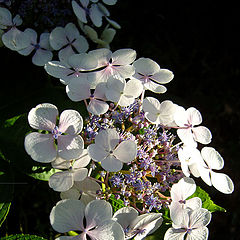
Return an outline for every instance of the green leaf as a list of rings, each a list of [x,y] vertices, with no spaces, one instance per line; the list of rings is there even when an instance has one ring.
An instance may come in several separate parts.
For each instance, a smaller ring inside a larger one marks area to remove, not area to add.
[[[44,181],[48,181],[51,175],[57,172],[62,171],[60,170],[43,166],[33,166],[32,171],[34,172],[27,174],[30,176],[36,179]]]
[[[109,199],[110,204],[111,203],[113,210],[114,213],[118,210],[123,207],[125,207],[125,206],[122,200],[120,199],[117,200],[113,194],[112,194]]]
[[[4,124],[5,129],[6,127],[10,127],[14,125],[15,123],[22,115],[17,115],[19,116],[15,116],[11,118],[6,120]]]
[[[12,202],[7,202],[9,203],[0,203],[0,227],[5,220],[7,216],[10,209],[11,203]]]
[[[208,193],[202,189],[198,186],[197,187],[197,188],[194,194],[188,198],[189,200],[189,198],[198,197],[202,200],[202,208],[204,208],[210,211],[211,212],[219,211],[226,212],[226,208],[225,210],[224,208],[217,205],[212,201]]]
[[[1,238],[1,240],[48,240],[46,239],[45,238],[34,235],[24,234],[18,234],[16,235],[12,235],[5,237]]]

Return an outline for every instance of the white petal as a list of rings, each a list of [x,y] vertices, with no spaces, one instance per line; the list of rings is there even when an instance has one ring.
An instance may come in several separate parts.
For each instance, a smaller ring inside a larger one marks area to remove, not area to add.
[[[187,240],[203,240],[208,239],[208,234],[209,232],[207,227],[203,227],[201,228],[193,229],[188,235]]]
[[[88,173],[88,169],[86,168],[83,168],[75,170],[73,172],[73,177],[74,181],[82,181],[87,177]]]
[[[158,111],[159,113],[160,109],[160,103],[156,98],[150,97],[146,97],[143,101],[143,108],[144,112],[148,112],[152,114],[155,114],[156,115]]]
[[[205,144],[209,144],[211,142],[212,136],[212,135],[209,129],[203,126],[200,126],[192,128],[193,133],[194,137],[195,140],[200,143]]]
[[[59,131],[61,131],[63,133],[67,133],[72,135],[74,134],[78,134],[82,131],[83,125],[83,120],[80,114],[75,110],[65,110],[61,113],[59,123]]]
[[[177,106],[176,111],[174,115],[174,119],[176,123],[179,127],[184,127],[186,123],[187,125],[188,123],[188,116],[186,110],[182,107],[181,106]]]
[[[82,81],[79,80],[81,79],[73,79],[66,87],[66,91],[69,98],[73,101],[82,101],[82,100],[90,98],[91,93],[90,92],[90,84]]]
[[[186,200],[185,208],[186,206],[186,208],[190,208],[192,210],[198,209],[202,207],[202,200],[198,197],[193,197],[193,198]]]
[[[152,75],[156,73],[160,70],[160,66],[154,61],[148,58],[140,58],[134,62],[133,65],[136,69],[136,72],[141,74],[142,75],[147,76]]]
[[[38,49],[35,53],[32,58],[32,63],[38,66],[43,66],[47,63],[52,60],[53,54],[51,51],[42,49]]]
[[[123,107],[127,107],[132,104],[134,103],[135,98],[133,98],[133,97],[122,94],[118,102],[116,103],[120,106]]]
[[[58,53],[58,57],[60,61],[61,62],[67,65],[68,65],[68,61],[71,56],[75,54],[75,52],[72,47],[71,45],[67,45],[67,46],[61,49]]]
[[[185,200],[194,193],[196,189],[196,185],[193,179],[191,178],[185,177],[181,179],[180,179],[178,183],[177,184],[173,184],[171,191],[171,197],[173,201]]]
[[[90,101],[89,104],[87,108],[88,112],[92,113],[94,115],[99,115],[103,114],[107,112],[109,108],[109,106],[106,102],[95,99],[94,99]]]
[[[93,227],[94,227],[101,224],[104,220],[108,220],[112,218],[112,209],[111,204],[104,200],[93,200],[86,206],[85,210],[86,224],[86,228]]]
[[[190,212],[189,225],[190,228],[200,228],[208,225],[211,220],[211,214],[207,209],[201,208]]]
[[[163,84],[170,82],[173,78],[174,76],[172,72],[166,69],[160,69],[157,73],[153,74],[154,75],[149,78],[152,79],[158,83]]]
[[[51,176],[49,180],[49,185],[51,189],[52,187],[54,191],[56,191],[61,192],[69,190],[73,185],[73,176],[71,172],[67,171],[62,171],[64,172],[58,172],[52,175]]]
[[[54,28],[50,34],[49,40],[50,42],[51,47],[55,50],[59,50],[64,46],[68,44],[68,41],[66,37],[65,29],[62,27],[58,27]]]
[[[174,104],[170,101],[168,100],[166,100],[161,103],[160,108],[159,116],[161,124],[166,125],[167,125],[173,122],[174,120],[174,116],[176,108],[175,104]]]
[[[76,1],[72,1],[72,6],[74,13],[81,22],[86,23],[87,23],[86,14],[85,10],[80,6],[79,5]]]
[[[98,27],[100,27],[102,24],[102,20],[103,14],[99,8],[97,4],[92,4],[90,10],[89,8],[90,13],[88,14],[90,14],[90,18],[95,26]]]
[[[50,33],[43,33],[40,35],[40,39],[39,43],[40,47],[45,49],[46,50],[51,50],[50,41],[49,43]]]
[[[193,145],[195,145],[195,143],[192,132],[190,128],[186,129],[177,129],[177,134],[178,136],[184,144],[192,146]]]
[[[234,190],[234,185],[230,177],[225,174],[222,173],[218,173],[211,171],[211,177],[212,185],[219,191],[225,194],[231,194]]]
[[[202,120],[202,118],[201,114],[196,108],[192,107],[191,107],[187,109],[186,112],[188,116],[188,122],[194,126],[197,125],[201,124]]]
[[[129,80],[126,84],[126,86],[124,90],[124,95],[131,96],[134,98],[138,98],[142,92],[143,91],[143,87],[140,81],[133,79]]]
[[[73,165],[73,168],[76,169],[84,167],[86,167],[89,163],[91,159],[89,155],[88,156],[88,152],[87,149],[84,149],[79,159],[76,160]]]
[[[43,103],[38,105],[34,108],[31,109],[28,115],[28,121],[31,127],[35,129],[37,129],[51,131],[54,129],[56,121],[57,115],[58,117],[58,112],[57,107],[52,104],[47,103]]]
[[[112,172],[116,172],[121,170],[123,166],[123,163],[117,159],[117,158],[112,155],[110,155],[104,159],[101,163],[101,166],[107,171]]]
[[[64,233],[70,231],[75,231],[80,230],[80,231],[84,229],[83,224],[84,211],[85,207],[83,203],[79,200],[67,199],[68,200],[63,200],[59,201],[55,207],[51,210],[50,217],[50,222],[55,231],[62,233]]]
[[[114,52],[113,53],[111,57],[112,59],[112,64],[115,65],[127,65],[132,63],[136,58],[136,51],[132,49],[121,49],[119,50],[118,50]]]
[[[186,233],[186,230],[182,229],[179,229],[169,228],[166,232],[164,236],[164,240],[183,240]]]
[[[68,190],[60,193],[60,198],[63,199],[74,199],[78,200],[81,194],[80,193],[76,188],[73,187]]]
[[[116,148],[113,152],[113,155],[122,162],[125,163],[127,163],[134,160],[136,156],[137,152],[137,146],[135,142],[131,140],[128,140],[121,142]]]
[[[10,11],[6,8],[0,7],[0,25],[9,26],[13,25],[12,24],[12,16]]]
[[[56,169],[69,169],[71,166],[71,161],[66,160],[61,158],[58,156],[57,157],[53,162],[51,162],[52,167]]]
[[[89,156],[95,161],[98,161],[99,162],[105,159],[109,154],[109,152],[108,152],[102,147],[97,144],[92,144],[87,147],[87,148]]]
[[[80,36],[80,34],[75,24],[71,23],[68,23],[65,27],[65,31],[67,38],[69,42],[69,43],[74,41],[74,40]]]
[[[213,148],[211,147],[205,147],[201,149],[201,154],[203,158],[207,164],[211,169],[221,170],[222,169],[224,165],[224,161],[220,154]]]
[[[95,143],[100,146],[107,151],[109,151],[115,149],[115,148],[119,142],[119,135],[116,129],[109,129],[105,130],[101,130],[95,138]]]
[[[82,137],[78,135],[62,135],[60,136],[59,136],[57,141],[58,143],[58,147],[57,145],[58,151],[58,155],[62,158],[67,160],[78,159],[81,155],[83,151],[84,147],[84,143]]]
[[[56,150],[52,136],[52,134],[41,134],[36,132],[28,134],[25,138],[25,140],[24,144],[26,152],[32,157],[32,159],[38,162],[47,163],[51,162],[55,160],[57,155]]]
[[[106,87],[106,83],[101,83],[97,84],[97,85],[94,92],[94,97],[98,99],[104,100],[105,101],[107,100],[105,96]]]
[[[47,63],[44,68],[45,68],[46,72],[50,75],[56,78],[60,78],[67,82],[68,82],[71,77],[70,75],[74,73],[74,71],[70,69],[63,63],[59,61],[51,61]]]
[[[79,54],[80,53],[84,53],[88,50],[89,46],[89,45],[85,37],[81,35],[72,43],[74,44],[72,44]]]
[[[115,212],[113,216],[113,220],[117,221],[123,228],[124,229],[126,229],[131,223],[138,215],[139,214],[137,210],[135,208],[131,207],[123,207],[121,208]]]
[[[167,90],[167,88],[162,85],[156,83],[152,81],[147,81],[149,82],[144,83],[144,88],[151,91],[155,93],[160,93],[158,94],[162,93],[165,93]]]
[[[121,77],[127,79],[125,78],[130,78],[135,72],[135,68],[131,65],[124,65],[120,66],[114,66],[114,70],[112,75],[117,77]]]
[[[210,186],[212,186],[212,184],[210,176],[210,171],[212,171],[205,166],[199,165],[198,166],[198,171],[203,181]]]
[[[116,222],[110,219],[101,223],[98,227],[93,230],[89,231],[88,234],[89,235],[91,239],[100,240],[124,240],[124,233],[122,227]]]

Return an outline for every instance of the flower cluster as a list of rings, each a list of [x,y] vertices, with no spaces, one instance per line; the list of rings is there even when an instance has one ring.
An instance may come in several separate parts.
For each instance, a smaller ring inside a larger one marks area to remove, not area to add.
[[[104,0],[103,3],[96,1],[83,0],[79,1],[66,1],[66,3],[58,3],[58,1],[43,1],[39,2],[34,0],[21,2],[15,17],[12,17],[12,13],[7,8],[14,9],[11,2],[4,7],[0,7],[0,34],[3,44],[8,48],[17,52],[22,55],[27,56],[32,54],[32,63],[38,66],[43,66],[50,61],[56,56],[61,61],[67,64],[67,59],[72,55],[78,53],[84,53],[90,48],[87,39],[98,44],[98,47],[104,47],[108,48],[116,33],[115,29],[119,29],[121,26],[109,18],[110,13],[104,5],[104,4],[113,5],[117,2],[115,0],[109,1]],[[20,25],[24,24],[22,19],[28,18],[27,14],[33,12],[28,9],[34,9],[35,15],[39,12],[41,13],[39,19],[32,20],[36,25],[32,27],[37,27],[43,22],[47,27],[40,32],[40,33],[31,28],[25,28],[24,30],[20,30]],[[78,21],[78,26],[71,22],[74,20],[70,17],[68,22],[63,21],[63,15],[72,17],[72,11],[73,11]],[[94,28],[102,27],[104,18],[108,24],[104,29],[99,37],[97,32]],[[61,5],[66,5],[64,9]],[[55,21],[59,18],[58,22]],[[110,25],[114,28],[108,26]]]
[[[50,223],[56,232],[63,233],[74,231],[76,236],[62,236],[57,239],[76,239],[119,240],[130,239],[141,240],[161,227],[164,217],[168,212],[173,226],[166,231],[164,239],[208,239],[207,226],[211,219],[211,213],[202,207],[202,200],[197,197],[191,197],[196,190],[195,181],[189,176],[200,177],[207,184],[226,194],[233,193],[234,185],[229,176],[217,171],[223,168],[224,160],[215,149],[206,145],[210,143],[212,138],[211,131],[203,125],[201,113],[194,107],[186,109],[169,100],[160,101],[154,97],[146,96],[147,91],[162,95],[168,89],[164,86],[174,78],[172,71],[160,67],[158,63],[148,58],[137,58],[136,51],[128,48],[111,51],[108,46],[115,34],[115,29],[106,27],[100,38],[94,28],[102,26],[104,20],[117,29],[121,26],[109,18],[110,14],[105,5],[114,5],[117,0],[72,0],[71,6],[78,22],[78,26],[71,22],[56,27],[39,35],[34,29],[27,28],[23,31],[18,29],[25,15],[23,2],[21,6],[21,12],[13,18],[8,8],[0,7],[0,26],[3,44],[7,47],[25,56],[33,52],[32,63],[43,67],[49,75],[58,79],[65,87],[67,95],[71,101],[77,102],[84,101],[89,116],[83,118],[78,111],[69,109],[63,111],[60,115],[56,106],[50,103],[42,103],[31,109],[28,115],[29,125],[35,130],[25,136],[24,146],[27,153],[34,160],[42,164],[49,164],[54,170],[48,181],[50,188],[59,193],[61,199],[52,210],[50,214]],[[103,48],[89,51],[89,45],[87,38]],[[114,213],[111,204],[115,201],[118,205]],[[46,9],[54,3],[44,1]],[[53,60],[55,51],[57,51],[57,60]],[[35,1],[23,1],[27,3],[35,4]],[[11,0],[4,5],[11,6]],[[52,11],[58,11],[53,6]]]

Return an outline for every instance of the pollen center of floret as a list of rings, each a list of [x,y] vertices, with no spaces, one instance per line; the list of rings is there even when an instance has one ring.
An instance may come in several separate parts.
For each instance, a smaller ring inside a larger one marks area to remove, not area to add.
[[[58,139],[58,138],[62,133],[63,132],[59,131],[58,127],[56,125],[55,127],[52,131],[52,134],[54,139]]]

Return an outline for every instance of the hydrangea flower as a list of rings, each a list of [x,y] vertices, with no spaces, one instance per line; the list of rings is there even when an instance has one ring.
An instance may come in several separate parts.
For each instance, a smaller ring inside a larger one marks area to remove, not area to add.
[[[171,101],[167,100],[166,100],[161,103],[155,98],[151,97],[146,97],[143,101],[143,110],[145,113],[145,118],[149,121],[154,124],[161,124],[166,126],[170,126],[173,123],[174,119],[174,115],[176,107]]]
[[[137,152],[137,146],[135,142],[131,140],[121,141],[123,142],[119,143],[120,138],[118,132],[114,129],[107,129],[99,132],[95,139],[95,144],[88,145],[88,151],[89,155],[94,161],[101,162],[101,166],[107,171],[114,172],[119,171],[123,168],[123,163],[128,163],[135,159]]]
[[[35,52],[32,58],[33,65],[34,64],[38,66],[44,66],[47,62],[51,60],[53,56],[49,43],[49,33],[43,33],[40,35],[40,39],[38,43],[37,40],[37,33],[35,30],[28,28],[24,30],[24,32],[31,40],[31,41],[27,47],[23,49],[18,51],[21,55],[27,56],[28,55],[33,51],[35,50]]]
[[[62,27],[57,27],[53,29],[50,35],[50,43],[51,47],[55,50],[59,50],[58,55],[60,61],[65,62],[66,62],[68,58],[72,55],[76,53],[83,53],[87,51],[89,46],[87,41],[85,37],[81,35],[80,34],[76,26],[72,23],[68,23],[64,28]]]
[[[201,114],[196,108],[192,107],[191,107],[186,110],[182,107],[178,107],[175,114],[174,119],[176,123],[180,128],[177,131],[177,133],[182,142],[187,145],[194,145],[196,141],[197,142],[204,144],[209,144],[211,141],[212,136],[210,130],[207,128],[203,126],[195,126],[202,123],[202,118]]]
[[[195,146],[184,145],[179,148],[178,153],[178,157],[179,159],[181,164],[181,168],[185,176],[187,177],[191,176],[190,175],[191,172],[195,177],[199,177],[200,176],[197,167],[198,163],[202,161],[201,153],[200,152],[196,147],[197,147],[197,143],[195,143]]]
[[[81,233],[75,237],[69,236],[64,236],[57,238],[58,240],[69,239],[82,239],[86,240],[88,238],[92,240],[124,240],[124,233],[122,228],[118,222],[112,220],[112,208],[110,204],[104,200],[94,200],[89,203],[85,206],[81,201],[72,199],[66,199],[58,202],[55,207],[51,210],[50,217],[50,222],[54,230],[60,233],[65,233],[71,231],[76,231]]]
[[[58,61],[51,61],[46,64],[45,67],[46,72],[50,75],[54,77],[59,78],[62,83],[66,85],[70,83],[72,79],[77,79],[82,82],[95,82],[95,73],[88,72],[92,70],[93,70],[97,67],[98,63],[97,59],[92,55],[90,55],[86,53],[79,53],[81,54],[77,54],[71,55],[68,59],[66,64],[66,62]]]
[[[58,113],[57,107],[53,105],[48,103],[38,105],[29,112],[28,117],[28,121],[30,125],[33,129],[46,131],[49,133],[46,134],[38,132],[32,132],[26,136],[24,144],[26,152],[31,156],[33,160],[44,163],[53,162],[58,156],[66,160],[70,160],[79,158],[82,153],[84,147],[84,143],[82,137],[78,135],[82,130],[83,126],[83,121],[81,115],[77,111],[73,110],[66,110],[61,113],[59,121],[59,128],[56,124]],[[56,147],[55,141],[58,143]]]
[[[217,190],[225,194],[231,194],[234,190],[234,185],[230,177],[225,174],[216,172],[212,170],[220,170],[222,169],[224,165],[224,161],[220,154],[213,148],[211,147],[205,147],[201,150],[201,154],[204,161],[199,162],[198,166],[198,170],[201,177],[204,182],[210,186],[214,186]]]
[[[117,221],[122,227],[124,231],[125,235],[125,239],[131,239],[134,237],[135,240],[140,240],[146,237],[147,235],[152,233],[158,229],[161,225],[163,220],[162,218],[162,214],[160,213],[148,213],[140,215],[138,215],[138,211],[132,207],[123,207],[116,211],[114,215],[113,214],[113,219]]]
[[[171,228],[168,229],[165,234],[164,239],[165,240],[180,240],[184,239],[199,240],[199,239],[203,240],[207,240],[208,236],[208,228],[206,227],[209,223],[211,219],[211,214],[208,210],[203,208],[193,210],[187,209],[180,215],[181,219],[180,223],[176,223],[175,222],[175,218],[172,218],[173,223]],[[177,218],[177,222],[180,220],[178,219]],[[176,216],[175,214],[174,217]]]
[[[79,0],[80,4],[79,5],[76,1],[72,1],[72,6],[74,13],[79,20],[84,23],[86,23],[88,22],[87,17],[89,16],[91,20],[96,27],[100,27],[102,24],[102,18],[104,15],[100,8],[99,8],[98,4],[92,3],[90,7],[89,4],[89,0]],[[110,13],[106,14],[109,15],[109,14]]]
[[[10,11],[6,8],[0,7],[0,29],[7,29],[15,26],[15,27],[20,25],[22,24],[22,20],[20,16],[21,15],[17,15],[13,18],[12,19],[12,15]]]
[[[75,181],[72,187],[68,190],[60,194],[61,199],[79,199],[86,205],[93,200],[95,200],[97,197],[97,193],[101,188],[99,184],[94,180],[90,178],[86,177],[83,181]]]
[[[93,50],[88,53],[92,55],[97,58],[98,62],[98,64],[96,74],[96,78],[98,82],[107,82],[110,76],[112,76],[118,78],[125,78],[123,79],[129,78],[134,74],[135,70],[135,68],[130,64],[135,60],[136,56],[136,51],[131,49],[120,49],[112,53],[109,49],[103,48],[101,49]]]
[[[133,65],[135,68],[135,73],[133,77],[141,81],[145,89],[149,90],[155,93],[162,93],[166,92],[167,88],[161,85],[169,82],[173,79],[174,76],[172,72],[166,69],[160,69],[160,67],[157,63],[152,60],[148,58],[140,58],[134,62]]]
[[[95,115],[99,115],[103,114],[107,112],[109,108],[109,105],[104,101],[106,100],[105,93],[106,88],[105,83],[100,83],[97,85],[95,90],[93,94],[91,92],[91,84],[89,83],[83,83],[81,82],[77,79],[73,79],[66,87],[66,91],[69,98],[73,101],[80,101],[86,99],[90,99],[89,103],[87,107],[88,112],[89,112]]]
[[[61,192],[69,190],[73,185],[75,180],[76,181],[82,181],[86,178],[88,173],[88,169],[84,167],[86,167],[89,163],[90,161],[90,157],[89,157],[86,149],[84,149],[82,155],[72,163],[68,159],[67,161],[60,158],[57,158],[53,163],[52,161],[52,165],[54,168],[64,170],[64,169],[68,170],[66,171],[57,172],[50,176],[49,181],[49,186],[55,190]]]
[[[196,190],[196,185],[193,179],[186,177],[184,177],[177,182],[179,183],[173,184],[173,185],[170,191],[170,193],[172,201],[169,207],[170,209],[170,213],[171,219],[175,219],[175,223],[180,223],[184,209],[190,208],[190,209],[194,210],[202,207],[202,202],[200,198],[196,197],[187,200],[187,198],[191,196]]]
[[[139,81],[133,79],[126,82],[124,79],[117,79],[113,77],[110,77],[107,82],[106,85],[106,90],[105,94],[107,99],[110,101],[115,102],[122,107],[126,107],[134,103],[135,99],[135,98],[139,97],[143,90],[143,88]]]

